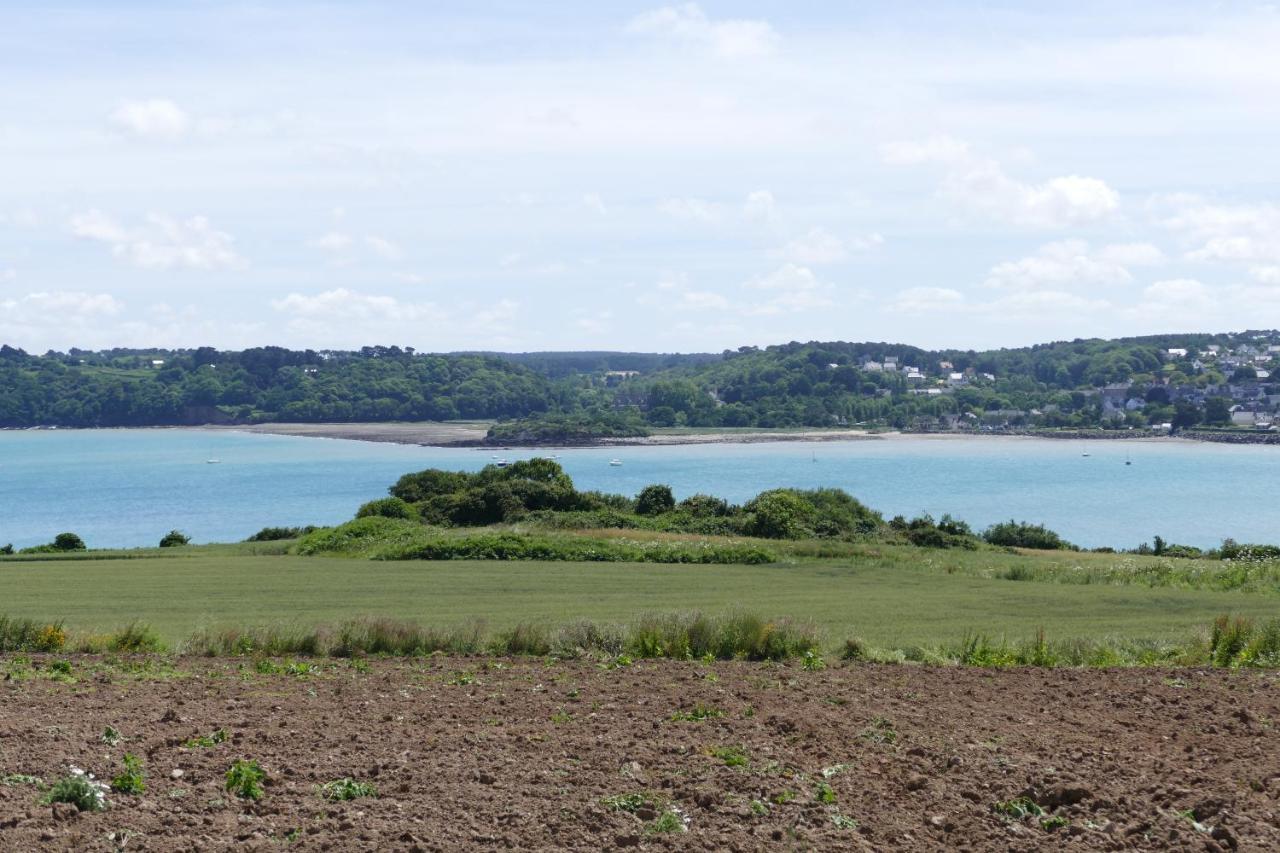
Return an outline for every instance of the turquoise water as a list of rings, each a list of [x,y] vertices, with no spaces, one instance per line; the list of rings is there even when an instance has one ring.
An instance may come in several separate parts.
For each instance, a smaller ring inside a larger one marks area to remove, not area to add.
[[[1083,442],[981,438],[578,449],[554,451],[579,487],[632,494],[651,482],[669,483],[680,497],[701,491],[741,501],[768,487],[841,486],[887,515],[949,512],[979,527],[1011,517],[1044,523],[1081,545],[1133,546],[1158,534],[1180,543],[1211,547],[1227,536],[1244,541],[1280,542],[1280,448],[1167,442]],[[0,544],[30,545],[49,541],[58,531],[75,530],[93,547],[153,546],[171,528],[183,530],[199,542],[240,540],[266,525],[332,524],[350,517],[361,502],[380,495],[402,473],[429,467],[476,469],[492,461],[491,450],[426,448],[350,441],[193,430],[0,431]],[[504,451],[497,455],[513,460],[537,455],[532,451]]]

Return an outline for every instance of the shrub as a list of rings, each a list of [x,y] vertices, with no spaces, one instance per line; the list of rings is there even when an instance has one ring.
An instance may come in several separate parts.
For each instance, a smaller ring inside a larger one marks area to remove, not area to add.
[[[412,519],[417,518],[418,514],[410,504],[398,497],[392,497],[369,501],[357,509],[356,518],[361,518],[374,516],[378,517],[402,519]]]
[[[243,799],[258,800],[263,796],[263,783],[267,776],[257,761],[253,760],[247,761],[242,759],[236,761],[227,771],[225,779],[225,790]]]
[[[1074,549],[1072,545],[1063,540],[1057,533],[1041,525],[1011,520],[990,526],[983,533],[984,540],[993,545],[1043,550],[1053,550]]]
[[[314,526],[306,526],[304,527],[265,527],[245,540],[247,542],[262,542],[295,539],[313,532],[318,529]]]
[[[54,550],[65,552],[86,550],[86,545],[82,538],[75,533],[65,532],[56,535],[52,544]]]
[[[163,548],[172,547],[184,546],[190,543],[190,538],[178,530],[172,530],[159,541],[159,547]]]
[[[71,767],[69,775],[57,781],[43,799],[45,803],[63,802],[72,804],[81,812],[92,812],[105,810],[108,804],[106,797],[107,787],[104,783],[97,781],[94,776],[76,767]]]
[[[787,539],[800,538],[810,531],[816,514],[815,507],[792,490],[778,489],[761,493],[747,503],[744,509],[751,515],[746,527],[748,534],[764,538]]]
[[[161,651],[164,643],[150,626],[143,623],[134,622],[108,637],[107,646],[111,651],[129,653],[148,653]]]
[[[728,502],[720,498],[703,494],[695,494],[681,501],[678,505],[680,510],[695,518],[725,517],[731,514],[732,510]]]
[[[653,484],[645,487],[638,495],[635,504],[636,513],[647,516],[659,515],[672,510],[675,506],[674,496],[670,487],[662,484]]]
[[[55,652],[62,650],[66,642],[66,634],[61,623],[43,623],[28,619],[12,619],[0,614],[0,653],[20,651]]]
[[[0,556],[7,555],[11,555],[15,553],[13,545],[11,543],[0,546]]]

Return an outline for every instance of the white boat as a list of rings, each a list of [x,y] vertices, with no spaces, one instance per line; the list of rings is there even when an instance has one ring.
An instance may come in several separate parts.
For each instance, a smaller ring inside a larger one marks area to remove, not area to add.
[[[220,464],[220,459],[212,458],[206,460],[206,464]]]
[[[510,464],[508,460],[504,459],[501,459],[496,462],[497,467],[501,468],[506,467]]]
[[[623,463],[621,459],[614,458],[609,461],[609,465],[613,467],[620,467]]]

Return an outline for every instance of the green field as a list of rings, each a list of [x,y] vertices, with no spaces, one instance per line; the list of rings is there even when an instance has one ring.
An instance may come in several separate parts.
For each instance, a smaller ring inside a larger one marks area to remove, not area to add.
[[[953,643],[972,630],[1020,641],[1043,627],[1051,638],[1107,637],[1183,640],[1224,612],[1263,618],[1280,616],[1280,597],[1273,591],[1223,591],[1126,583],[1070,583],[999,578],[1009,565],[1030,566],[1053,578],[1069,563],[1085,564],[1097,575],[1110,565],[1131,565],[1142,558],[1080,554],[1021,555],[986,552],[941,552],[903,547],[866,549],[864,554],[760,566],[481,561],[393,562],[270,554],[283,545],[217,546],[113,555],[84,554],[74,559],[0,560],[0,615],[62,621],[76,632],[108,631],[135,620],[149,623],[170,643],[182,642],[198,629],[288,624],[306,628],[359,616],[390,616],[443,627],[478,618],[495,630],[530,621],[557,625],[579,619],[622,623],[646,612],[700,610],[715,614],[741,609],[770,617],[789,616],[815,623],[828,644],[854,635],[884,647]]]

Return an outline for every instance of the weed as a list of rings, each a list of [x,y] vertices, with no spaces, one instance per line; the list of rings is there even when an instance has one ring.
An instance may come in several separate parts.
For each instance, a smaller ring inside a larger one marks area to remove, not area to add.
[[[653,821],[646,825],[645,829],[646,833],[651,834],[681,833],[687,831],[687,820],[675,807],[669,807]]]
[[[774,803],[778,805],[784,805],[791,802],[796,799],[797,794],[793,791],[789,789],[785,789],[774,797]]]
[[[109,746],[116,746],[121,742],[122,736],[120,732],[112,726],[108,725],[104,729],[103,733],[100,737],[101,742]]]
[[[11,787],[22,785],[29,785],[38,788],[43,788],[45,784],[42,778],[32,775],[15,773],[0,777],[0,784]]]
[[[159,636],[150,626],[143,623],[134,622],[111,635],[107,639],[106,646],[110,651],[128,653],[151,653],[163,651],[163,643]]]
[[[320,794],[324,799],[332,801],[347,801],[365,797],[377,797],[376,787],[370,783],[361,782],[345,777],[340,779],[330,781],[320,785]]]
[[[562,708],[551,715],[550,720],[553,724],[565,724],[573,721],[573,715]]]
[[[183,745],[188,748],[210,748],[225,742],[229,739],[229,734],[225,728],[221,728],[206,736],[198,736],[187,740]]]
[[[350,669],[358,674],[367,674],[372,670],[369,664],[364,658],[352,658],[350,661]]]
[[[1042,829],[1047,832],[1052,832],[1069,825],[1069,821],[1066,817],[1059,815],[1052,815],[1041,819],[1040,824]]]
[[[70,660],[56,660],[49,664],[49,668],[54,674],[56,678],[58,676],[69,677],[73,674],[73,666]]]
[[[697,703],[693,708],[687,711],[676,711],[670,718],[672,721],[699,722],[709,719],[723,718],[724,714],[723,710]]]
[[[839,763],[822,769],[821,774],[824,779],[830,779],[840,774],[850,767],[850,765],[843,763]]]
[[[747,754],[743,748],[735,746],[728,746],[726,747],[715,747],[710,750],[711,755],[723,761],[726,766],[733,767],[739,767],[748,765],[748,758]]]
[[[1041,817],[1046,814],[1045,810],[1033,800],[1027,797],[1018,797],[1010,800],[998,802],[993,805],[993,811],[1007,819],[1014,820],[1022,820],[1028,817]]]
[[[830,805],[835,804],[837,800],[836,795],[832,787],[825,781],[818,781],[815,787],[815,798],[819,803]]]
[[[76,767],[70,767],[70,774],[54,783],[42,801],[46,803],[64,802],[73,804],[81,812],[104,811],[108,804],[106,794],[108,789],[105,784],[96,780],[94,776]]]
[[[860,661],[867,660],[869,656],[869,650],[865,643],[861,638],[847,638],[841,650],[841,659],[848,661]]]
[[[753,815],[760,816],[766,816],[769,812],[769,807],[763,801],[756,799],[758,800],[752,800],[749,807]]]
[[[898,734],[891,721],[883,717],[876,717],[871,722],[860,734],[861,738],[872,742],[893,745],[898,741]]]
[[[111,781],[111,789],[118,793],[137,795],[143,793],[146,788],[141,760],[137,756],[126,753],[123,758],[124,770]]]
[[[457,672],[445,683],[452,686],[465,686],[474,684],[477,680],[476,676],[472,673],[468,672]]]
[[[832,822],[837,828],[849,830],[856,830],[859,826],[858,821],[854,819],[836,812],[832,814]]]
[[[256,760],[241,760],[236,761],[229,769],[226,774],[225,789],[242,799],[259,800],[263,795],[263,783],[266,778],[266,774]]]
[[[607,796],[600,801],[604,807],[612,811],[624,811],[632,814],[648,804],[652,804],[649,798],[643,793],[632,793]]]
[[[802,668],[807,671],[818,671],[826,668],[826,664],[822,657],[812,650],[804,651],[802,659]]]

